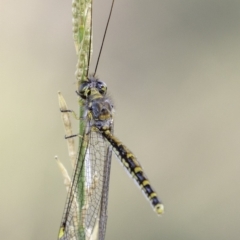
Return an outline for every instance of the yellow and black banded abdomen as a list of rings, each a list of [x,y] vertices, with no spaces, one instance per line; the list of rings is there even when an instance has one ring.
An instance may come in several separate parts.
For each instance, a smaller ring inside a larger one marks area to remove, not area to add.
[[[146,196],[150,202],[155,211],[159,214],[161,214],[164,212],[164,208],[162,203],[157,196],[156,192],[152,188],[148,179],[144,173],[142,168],[136,158],[130,150],[125,146],[115,137],[111,134],[109,130],[106,130],[102,132],[103,136],[107,139],[112,146],[114,151],[124,166],[132,176],[143,191]]]

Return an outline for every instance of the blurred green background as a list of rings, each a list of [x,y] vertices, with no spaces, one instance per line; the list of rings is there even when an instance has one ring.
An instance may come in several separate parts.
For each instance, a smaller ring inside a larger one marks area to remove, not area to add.
[[[189,0],[182,1],[156,0],[117,0],[115,5],[97,75],[107,83],[109,91],[116,105],[115,124],[115,133],[138,157],[153,185],[165,204],[165,213],[163,217],[157,217],[139,190],[114,157],[112,165],[109,202],[109,215],[106,240],[176,240],[222,240],[239,238],[240,206],[239,202],[240,194],[239,180],[240,160],[240,78],[240,1],[208,0],[197,1]],[[57,91],[61,89],[70,109],[78,110],[74,75],[76,58],[71,29],[71,1],[30,0],[14,1],[0,0],[0,72],[1,84],[0,91],[1,125],[0,196],[0,231],[1,239],[11,240],[15,239],[24,240],[56,239],[66,198],[66,192],[60,172],[54,160],[56,154],[71,171],[57,99]],[[94,1],[94,51],[91,70],[93,71],[107,18],[111,0]],[[74,132],[77,132],[77,121],[74,121]]]

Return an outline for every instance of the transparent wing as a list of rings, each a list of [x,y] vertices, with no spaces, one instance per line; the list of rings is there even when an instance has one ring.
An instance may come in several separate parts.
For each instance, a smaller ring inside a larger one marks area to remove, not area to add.
[[[72,183],[71,187],[68,192],[64,210],[60,229],[59,234],[59,239],[64,240],[81,240],[80,234],[83,229],[82,224],[80,225],[81,220],[80,217],[83,210],[78,207],[81,206],[81,202],[84,201],[84,196],[80,196],[79,193],[84,193],[84,180],[85,160],[89,142],[86,137],[85,139],[80,139],[82,140],[79,148],[78,157],[76,164],[73,171]],[[83,240],[84,238],[84,232],[83,234]]]
[[[108,196],[109,188],[110,174],[111,166],[112,150],[112,146],[111,146],[108,144],[106,159],[104,169],[104,176],[103,189],[102,196],[100,213],[99,226],[99,239],[97,240],[104,240],[105,238],[106,228],[107,222],[107,218]],[[112,129],[111,131],[113,134],[113,122],[111,128]]]
[[[90,144],[87,153],[87,159],[88,159],[86,169],[86,188],[87,192],[86,196],[86,214],[85,218],[86,232],[87,237],[91,236],[92,233],[97,234],[98,229],[101,223],[100,219],[102,214],[101,210],[100,212],[102,202],[105,202],[107,197],[105,193],[107,188],[107,193],[108,191],[109,179],[106,179],[107,171],[108,173],[106,166],[109,165],[108,161],[111,161],[111,158],[109,158],[109,144],[104,139],[102,135],[98,132],[93,131],[90,133],[89,140]],[[99,222],[96,225],[96,219]]]
[[[78,156],[78,160],[74,172],[72,183],[72,187],[69,191],[59,234],[59,239],[64,240],[88,240],[91,236],[96,234],[99,235],[99,239],[105,239],[100,237],[105,235],[106,225],[106,216],[107,206],[110,164],[111,160],[109,144],[104,139],[100,132],[92,131],[84,137],[86,138],[82,142]],[[84,196],[79,195],[80,192],[84,192]],[[79,206],[83,206],[80,210]]]

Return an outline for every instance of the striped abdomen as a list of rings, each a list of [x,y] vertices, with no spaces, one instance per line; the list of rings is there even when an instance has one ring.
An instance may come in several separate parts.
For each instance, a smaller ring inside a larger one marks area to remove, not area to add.
[[[162,203],[157,196],[156,192],[152,188],[148,179],[144,173],[142,168],[136,158],[130,150],[120,142],[117,138],[113,136],[109,130],[101,130],[103,135],[108,141],[112,146],[114,151],[124,166],[133,177],[141,188],[146,196],[149,200],[151,204],[154,209],[158,214],[162,214],[164,211],[164,207]]]

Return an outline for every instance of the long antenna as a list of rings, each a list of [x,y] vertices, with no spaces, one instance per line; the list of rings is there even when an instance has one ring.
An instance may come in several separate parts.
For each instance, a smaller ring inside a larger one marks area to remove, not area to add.
[[[88,78],[89,69],[90,63],[91,54],[92,42],[92,24],[93,10],[93,2],[92,0],[91,9],[91,15],[90,30],[90,39],[89,44],[88,59],[87,72],[86,77]]]
[[[101,54],[103,46],[105,40],[106,34],[110,20],[113,8],[114,2],[114,0],[112,0],[112,3],[108,19],[104,34],[102,41],[101,47],[99,53],[95,69],[93,76],[94,77],[96,73],[97,69]]]

